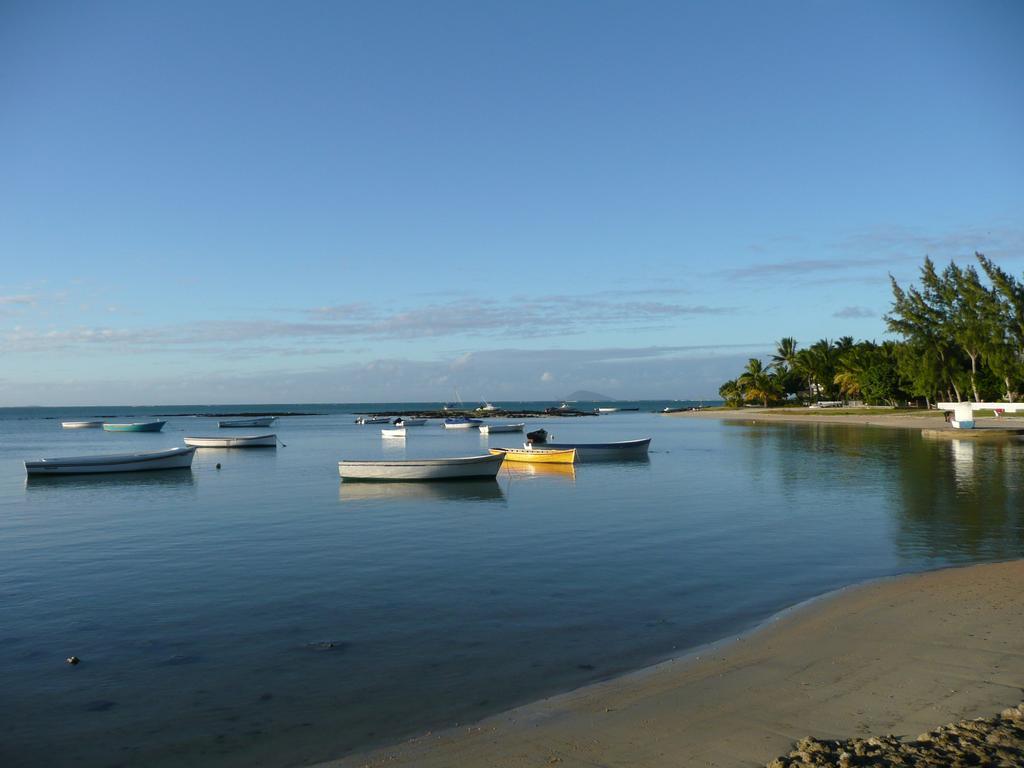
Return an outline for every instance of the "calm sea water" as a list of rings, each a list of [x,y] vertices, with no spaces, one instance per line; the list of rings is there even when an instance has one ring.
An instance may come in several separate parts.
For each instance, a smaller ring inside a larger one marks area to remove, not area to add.
[[[522,438],[412,427],[405,445],[385,445],[376,426],[353,425],[353,406],[278,406],[326,415],[282,418],[274,427],[287,448],[240,451],[199,450],[191,471],[25,483],[23,458],[166,448],[187,434],[216,434],[210,419],[174,416],[159,435],[60,430],[58,419],[194,411],[180,406],[152,409],[0,410],[0,764],[7,766],[303,765],[445,725],[464,723],[513,705],[618,673],[750,627],[786,606],[847,584],[888,574],[1024,555],[1024,448],[1017,443],[928,442],[912,431],[818,425],[741,425],[627,412],[597,418],[533,420],[563,440],[653,439],[649,462],[578,465],[574,473],[506,473],[493,483],[387,486],[340,484],[335,463],[342,457],[469,455]],[[83,660],[76,668],[63,663],[73,653]]]

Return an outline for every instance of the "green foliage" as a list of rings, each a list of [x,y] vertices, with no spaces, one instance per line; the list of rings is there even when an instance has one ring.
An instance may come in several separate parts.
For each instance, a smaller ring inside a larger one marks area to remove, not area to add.
[[[793,336],[780,339],[767,367],[758,359],[751,359],[739,377],[723,385],[720,393],[732,406],[754,401],[765,405],[793,395],[806,402],[844,398],[874,404],[895,405],[908,398],[924,399],[928,404],[941,400],[1015,400],[1024,385],[1024,281],[1010,275],[981,254],[975,254],[981,271],[972,266],[962,267],[953,262],[940,271],[927,256],[920,270],[918,283],[904,288],[890,276],[894,303],[885,317],[888,330],[901,339],[880,344],[844,336],[834,342],[824,338],[801,350]]]

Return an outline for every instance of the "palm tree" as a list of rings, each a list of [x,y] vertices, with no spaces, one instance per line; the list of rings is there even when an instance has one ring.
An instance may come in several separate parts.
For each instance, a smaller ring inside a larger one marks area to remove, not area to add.
[[[796,339],[792,337],[784,337],[776,343],[776,353],[772,355],[772,361],[769,365],[769,368],[776,370],[787,368],[791,370],[795,370],[797,366],[798,345]]]
[[[781,391],[778,378],[770,373],[763,365],[759,358],[750,358],[744,371],[738,378],[736,382],[747,400],[760,400],[765,407],[769,406],[769,401],[778,397]]]
[[[743,403],[743,393],[735,379],[726,381],[722,384],[718,391],[727,406],[734,407],[740,407]]]

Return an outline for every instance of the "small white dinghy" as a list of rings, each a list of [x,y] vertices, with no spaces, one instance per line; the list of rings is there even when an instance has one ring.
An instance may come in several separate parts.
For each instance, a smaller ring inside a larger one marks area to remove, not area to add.
[[[62,428],[67,429],[101,428],[103,427],[104,421],[68,421],[61,424]]]
[[[353,460],[339,462],[339,473],[342,479],[349,481],[425,481],[476,478],[495,478],[504,458],[503,454],[489,455],[452,458],[389,460]]]
[[[61,475],[148,471],[154,470],[190,468],[196,447],[177,447],[167,450],[143,453],[83,456],[55,458],[47,458],[24,462],[27,475]]]
[[[498,424],[488,425],[486,424],[479,427],[479,431],[483,434],[502,433],[519,432],[523,432],[526,423],[519,423],[517,424]]]
[[[369,415],[367,416],[362,416],[356,419],[355,423],[362,425],[383,424],[389,424],[391,421],[391,417],[387,416],[377,416]]]
[[[240,419],[223,420],[218,422],[219,428],[240,428],[263,427],[269,427],[277,418],[269,415],[268,417],[263,417]]]
[[[226,437],[184,437],[184,443],[189,446],[208,448],[235,448],[258,447],[277,447],[277,434],[265,434],[263,435],[245,435]]]
[[[400,427],[398,428],[383,428],[381,431],[382,438],[394,438],[401,439],[406,437],[406,431],[404,427]]]

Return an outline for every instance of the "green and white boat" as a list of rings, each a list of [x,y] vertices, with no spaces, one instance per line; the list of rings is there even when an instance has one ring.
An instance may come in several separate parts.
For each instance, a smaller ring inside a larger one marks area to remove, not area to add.
[[[102,428],[106,431],[119,432],[157,432],[161,431],[166,422],[164,421],[154,421],[150,422],[124,423],[104,423]]]

